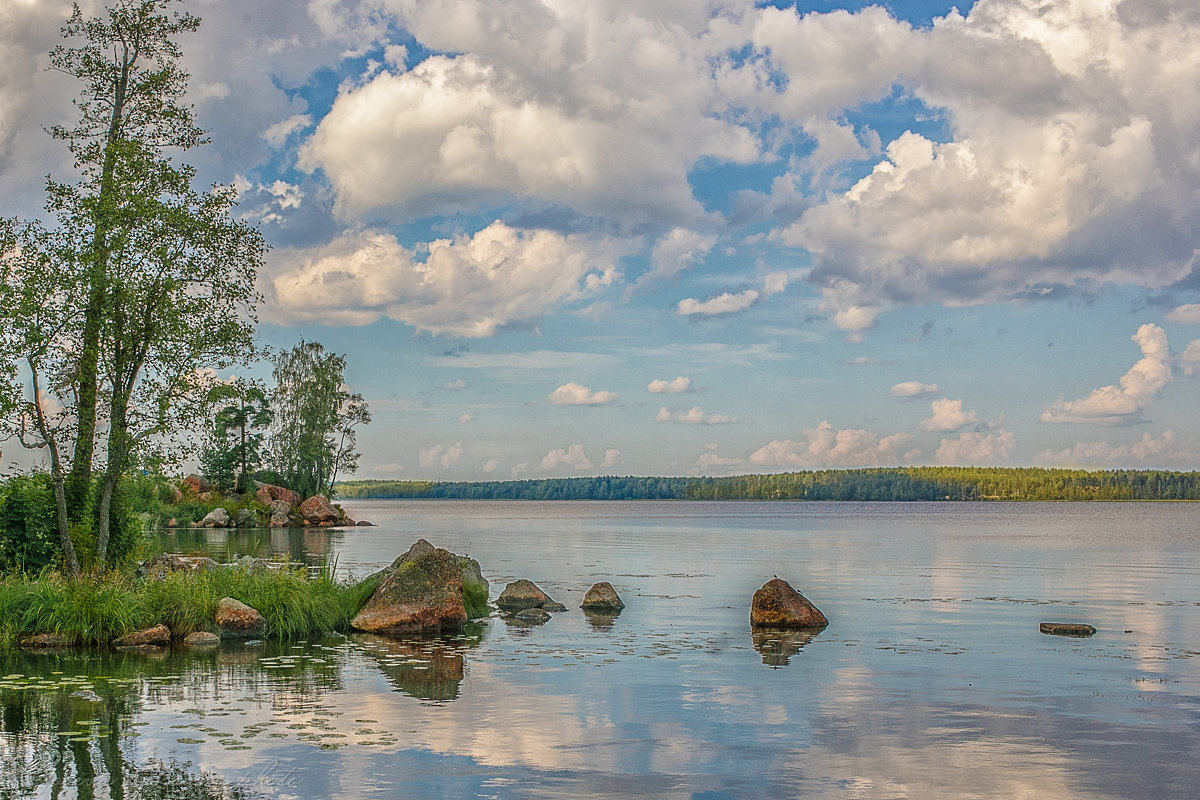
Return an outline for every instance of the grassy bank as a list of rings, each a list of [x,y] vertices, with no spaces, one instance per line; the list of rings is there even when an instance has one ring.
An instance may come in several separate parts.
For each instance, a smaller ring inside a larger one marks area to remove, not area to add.
[[[36,577],[14,574],[0,581],[0,649],[13,649],[22,637],[44,633],[61,634],[82,645],[103,645],[122,635],[159,624],[166,624],[178,638],[195,631],[215,630],[213,619],[219,599],[230,596],[258,610],[268,621],[268,637],[285,640],[311,637],[327,631],[348,631],[350,621],[370,596],[376,583],[341,584],[327,576],[309,578],[304,570],[253,570],[226,568],[197,573],[171,573],[163,580],[140,580],[119,572],[73,580],[48,572]]]

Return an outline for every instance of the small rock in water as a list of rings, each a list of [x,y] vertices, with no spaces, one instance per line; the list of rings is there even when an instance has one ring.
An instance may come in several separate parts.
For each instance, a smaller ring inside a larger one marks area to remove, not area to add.
[[[519,620],[536,623],[543,623],[549,620],[552,616],[542,608],[534,607],[522,610],[513,614],[512,617]]]
[[[551,601],[540,607],[542,610],[553,613],[558,613],[565,612],[569,609],[563,603]]]
[[[598,582],[591,587],[586,594],[581,606],[583,610],[598,611],[611,613],[620,611],[625,607],[623,602],[612,585],[607,582]]]
[[[1044,634],[1075,637],[1088,637],[1094,635],[1098,630],[1089,624],[1067,623],[1043,622],[1039,624],[1039,631]]]
[[[98,703],[103,702],[102,698],[92,691],[90,690],[80,690],[71,694],[71,697],[81,699],[87,702]]]
[[[546,604],[555,602],[547,594],[531,581],[525,579],[509,582],[495,603],[503,611],[518,611],[530,608],[543,608]]]
[[[750,623],[753,628],[760,626],[782,628],[809,629],[824,629],[828,624],[827,618],[810,602],[785,581],[776,577],[769,581],[753,594],[750,616]]]
[[[169,645],[172,634],[166,625],[160,624],[149,628],[137,631],[113,640],[112,645],[118,649],[153,646],[157,647]]]

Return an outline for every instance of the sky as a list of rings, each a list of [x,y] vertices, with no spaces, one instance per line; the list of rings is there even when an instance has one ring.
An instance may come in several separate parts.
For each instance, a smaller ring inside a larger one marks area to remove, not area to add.
[[[305,337],[347,357],[347,384],[369,401],[375,421],[360,433],[360,478],[474,480],[602,475],[716,475],[867,466],[948,465],[1195,469],[1200,461],[1200,128],[1200,6],[1193,0],[1022,0],[764,3],[732,0],[194,0],[181,6],[204,19],[200,30],[181,39],[196,115],[213,142],[183,155],[205,181],[237,186],[240,218],[259,224],[272,249],[260,278],[262,343],[284,349]],[[70,5],[56,0],[0,0],[0,215],[37,216],[47,175],[70,179],[71,159],[43,128],[71,118],[75,85],[44,67]]]

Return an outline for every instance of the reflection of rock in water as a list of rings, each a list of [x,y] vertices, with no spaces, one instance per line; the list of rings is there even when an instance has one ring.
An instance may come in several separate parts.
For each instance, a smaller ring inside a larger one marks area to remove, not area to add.
[[[591,628],[596,631],[608,631],[612,629],[619,615],[620,611],[604,613],[584,610],[584,617]]]
[[[482,642],[486,627],[467,623],[461,635],[445,637],[416,637],[404,639],[394,639],[367,634],[356,634],[353,639],[363,652],[377,660],[381,670],[392,684],[401,692],[422,700],[447,701],[457,699],[459,686],[465,676],[465,664],[464,653]]]
[[[819,634],[819,630],[755,628],[752,632],[753,647],[761,654],[763,664],[776,668],[787,666],[791,657],[797,655],[801,649]]]

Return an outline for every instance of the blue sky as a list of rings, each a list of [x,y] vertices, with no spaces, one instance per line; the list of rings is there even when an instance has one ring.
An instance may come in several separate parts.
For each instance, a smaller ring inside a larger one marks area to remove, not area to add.
[[[285,348],[304,336],[348,356],[350,385],[372,404],[376,421],[361,435],[361,478],[472,479],[610,474],[723,474],[834,467],[946,464],[1195,468],[1200,452],[1196,375],[1200,375],[1200,114],[1199,14],[1193,0],[996,0],[871,4],[597,0],[258,0],[196,0],[186,6],[205,20],[200,32],[183,41],[196,111],[214,144],[188,154],[204,180],[237,184],[244,218],[259,223],[274,249],[261,279],[263,343]],[[64,3],[0,0],[0,186],[6,214],[36,214],[44,175],[70,176],[67,156],[41,129],[70,114],[71,84],[41,68],[68,8]]]

